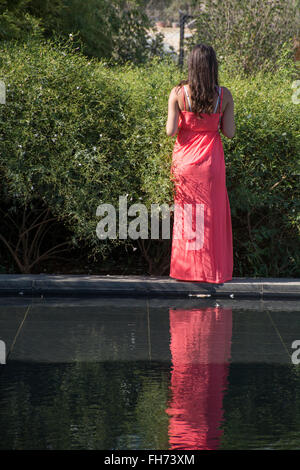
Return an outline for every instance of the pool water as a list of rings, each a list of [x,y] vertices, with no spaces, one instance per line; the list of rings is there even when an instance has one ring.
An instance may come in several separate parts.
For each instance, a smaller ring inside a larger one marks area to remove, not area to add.
[[[0,310],[0,339],[6,347],[6,363],[0,366],[0,449],[63,449],[148,450],[283,449],[300,449],[300,355],[294,342],[298,339],[300,348],[300,305],[299,301],[184,300],[160,299],[2,299]]]

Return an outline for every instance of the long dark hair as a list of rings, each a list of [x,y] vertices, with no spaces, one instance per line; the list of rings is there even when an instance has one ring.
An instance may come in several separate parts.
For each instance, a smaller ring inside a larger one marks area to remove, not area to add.
[[[190,98],[192,111],[200,116],[201,112],[205,112],[210,115],[214,110],[214,98],[216,90],[216,84],[218,87],[218,63],[215,52],[212,46],[201,43],[194,46],[191,51],[188,58],[188,79],[181,80],[177,87],[180,87],[185,84],[189,84],[191,94]]]

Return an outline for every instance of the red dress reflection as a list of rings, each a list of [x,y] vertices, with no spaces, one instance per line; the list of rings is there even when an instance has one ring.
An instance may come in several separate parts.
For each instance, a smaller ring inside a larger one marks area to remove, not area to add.
[[[222,431],[220,427],[223,415],[222,403],[224,391],[227,387],[227,379],[230,355],[232,328],[232,308],[209,307],[195,310],[170,310],[170,326],[171,340],[170,345],[173,365],[171,383],[172,398],[166,411],[170,416],[169,425],[169,449],[198,450],[211,450],[219,448]]]

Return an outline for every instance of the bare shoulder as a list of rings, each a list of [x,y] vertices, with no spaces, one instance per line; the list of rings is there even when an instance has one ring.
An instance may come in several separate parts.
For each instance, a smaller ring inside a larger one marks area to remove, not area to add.
[[[175,99],[176,100],[178,95],[177,86],[176,86],[172,88],[169,95],[169,99],[173,99],[173,100]]]
[[[227,87],[223,86],[221,87],[223,90],[223,99],[227,102],[233,101],[233,97],[231,92]]]
[[[179,85],[176,85],[176,86],[172,88],[171,92],[174,96],[178,96],[180,92],[181,88]]]
[[[232,93],[231,92],[227,87],[223,86],[222,87],[221,87],[223,90],[222,111],[225,112],[225,110],[233,109],[234,105]]]

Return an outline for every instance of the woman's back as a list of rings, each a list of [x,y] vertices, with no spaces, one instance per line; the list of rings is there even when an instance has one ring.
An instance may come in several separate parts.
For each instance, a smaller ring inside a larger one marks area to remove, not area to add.
[[[187,84],[182,86],[180,90],[181,90],[178,97],[178,104],[180,111],[184,111],[184,109],[191,111],[191,90],[189,84]],[[218,103],[219,101],[219,91],[220,87],[224,92],[225,87],[221,87],[216,86],[216,87],[213,105],[215,111],[216,113]],[[224,98],[221,111],[223,112],[224,108]]]
[[[218,132],[221,124],[223,100],[223,91],[222,87],[216,87],[216,94],[213,106],[213,113],[201,113],[201,117],[192,111],[189,87],[188,85],[183,85],[178,97],[178,104],[180,111],[178,126],[181,130],[204,133],[207,132]]]
[[[166,128],[167,135],[171,136],[175,135],[180,127],[186,127],[191,126],[191,128],[199,131],[203,130],[202,127],[198,127],[200,123],[187,115],[193,115],[190,108],[191,100],[191,93],[190,86],[187,84],[180,87],[174,87],[170,93],[168,117]],[[221,89],[222,95],[222,101],[221,108],[218,108],[218,114],[221,110],[221,116],[219,129],[226,138],[233,138],[235,132],[234,109],[234,104],[232,95],[229,89],[223,86],[221,87],[217,87],[214,99],[214,108],[218,101],[218,96],[217,92]],[[212,129],[216,130],[214,122],[217,119],[209,118],[208,121],[212,121],[204,129],[210,129],[212,123]],[[212,116],[212,115],[201,113],[206,116]]]

